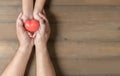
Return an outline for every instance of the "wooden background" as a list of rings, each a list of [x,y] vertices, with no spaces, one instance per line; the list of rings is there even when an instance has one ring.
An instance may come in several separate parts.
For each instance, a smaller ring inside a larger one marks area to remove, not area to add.
[[[120,76],[120,5],[120,0],[48,0],[46,4],[46,11],[51,24],[52,32],[52,33],[48,46],[50,53],[51,58],[54,64],[57,74],[57,76]],[[21,10],[21,0],[0,0],[0,73],[3,71],[6,66],[10,61],[14,55],[18,46],[18,42],[17,40],[15,28],[15,22],[17,17]],[[30,60],[30,62],[27,68],[25,76],[35,76],[35,61],[34,52],[33,55]]]

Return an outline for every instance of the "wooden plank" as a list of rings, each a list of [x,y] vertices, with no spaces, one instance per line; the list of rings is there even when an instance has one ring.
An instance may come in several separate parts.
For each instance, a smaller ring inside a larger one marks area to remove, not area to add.
[[[92,75],[90,76],[94,75],[93,76],[97,75],[101,75],[101,76],[109,74],[107,75],[116,75],[116,74],[120,75],[119,69],[120,70],[119,64],[120,64],[119,58],[120,58],[119,56],[114,58],[114,57],[109,58],[109,56],[105,56],[107,57],[99,58],[87,58],[81,59],[78,57],[73,59],[65,57],[66,58],[58,58],[59,64],[60,67],[63,72],[64,75],[65,73],[65,76],[74,76],[85,75],[87,76]],[[15,54],[15,50],[18,45],[17,46],[15,42],[2,41],[4,42],[0,42],[0,68],[1,66],[0,70],[0,74],[1,73],[10,61],[14,55]],[[33,59],[32,66],[30,69],[30,74],[28,75],[32,76],[35,75],[35,63],[33,62],[35,62]],[[52,60],[56,69],[57,71],[58,69],[58,68],[56,64],[56,58],[52,58]]]
[[[52,0],[51,4],[54,5],[120,5],[120,1],[118,0]]]
[[[108,57],[106,58],[118,57],[120,54],[120,50],[119,52],[120,48],[119,47],[120,43],[112,42],[108,43],[92,42],[83,42],[79,43],[75,42],[64,41],[62,42],[57,42],[54,44],[53,42],[48,44],[51,44],[48,47],[50,51],[50,54],[52,58],[55,58],[56,55],[58,58],[66,58],[75,59],[94,58],[104,58]],[[13,55],[15,53],[16,49],[18,46],[18,42],[15,40],[10,40],[12,41],[5,40],[7,41],[0,41],[0,46],[1,44],[0,49],[1,47],[0,53],[0,57],[4,57]],[[7,51],[10,47],[12,51],[13,52],[9,51],[8,51],[6,56],[6,51],[6,49]],[[55,47],[55,51],[54,49]]]
[[[70,62],[68,61],[64,62],[66,61],[63,61],[63,65],[65,66],[63,66],[65,69],[67,74],[72,75],[75,73],[75,74],[80,75],[85,75],[90,76],[88,75],[93,76],[100,76],[98,75],[103,76],[105,73],[105,75],[109,74],[108,75],[114,74],[112,75],[117,74],[119,75],[119,69],[117,68],[120,68],[120,67],[117,67],[120,65],[115,63],[120,63],[116,61],[118,60],[113,60],[109,59],[111,60],[84,60],[76,61],[72,60],[74,61],[70,60]],[[67,65],[71,64],[71,67],[67,66]],[[67,73],[68,68],[69,70]],[[113,70],[114,68],[114,72]]]
[[[64,75],[65,76],[81,76],[79,75],[86,76],[97,76],[95,75],[100,76],[105,76],[107,75],[118,76],[120,75],[119,71],[120,69],[119,65],[120,63],[119,59],[115,60],[116,59],[111,60],[113,59],[103,60],[105,59],[101,60],[70,60],[66,59],[68,60],[61,60],[59,61],[59,65]],[[32,64],[32,66],[28,75],[31,76],[35,75],[35,64]],[[3,68],[1,69],[0,67],[0,74],[6,66],[5,64],[9,64],[7,62],[7,60],[2,60],[0,64]],[[56,72],[58,69],[59,68],[56,68]],[[59,74],[58,76],[60,76]]]
[[[56,42],[55,44],[51,43],[50,42],[49,49],[52,57],[53,56],[54,58],[54,52],[57,54],[55,55],[59,57],[57,58],[69,58],[74,59],[79,58],[77,59],[81,58],[79,59],[84,58],[98,58],[111,57],[109,58],[113,57],[116,57],[120,55],[120,50],[119,52],[120,48],[119,47],[120,43],[114,42],[107,42],[109,43],[105,42],[106,43],[102,42],[101,43],[99,42],[83,42],[77,43],[79,42],[62,41],[64,42]],[[53,50],[54,48],[55,46],[55,51]]]
[[[102,76],[107,74],[109,75],[113,74],[113,76],[116,74],[120,75],[119,72],[120,69],[119,64],[120,64],[119,59],[120,51],[119,44],[120,46],[119,39],[120,41],[119,27],[120,21],[119,23],[120,17],[120,10],[119,12],[120,7],[116,7],[112,6],[108,7],[109,6],[95,6],[97,7],[92,6],[88,7],[89,6],[57,6],[55,7],[51,7],[51,13],[47,12],[49,15],[50,20],[52,29],[52,36],[50,42],[49,49],[54,63],[55,65],[56,60],[54,54],[55,53],[58,58],[59,64],[63,72],[66,76],[78,76],[83,75],[90,76],[96,76],[100,75]],[[16,36],[15,31],[15,21],[20,10],[19,7],[4,7],[4,8],[0,10],[0,17],[1,15],[0,22],[0,74],[14,55],[18,45]],[[35,64],[33,61],[30,71],[30,75],[33,76],[35,75]],[[55,43],[54,42],[54,38],[55,40],[56,38]],[[5,28],[7,29],[5,31],[4,27]]]
[[[80,22],[80,20],[90,20],[90,21],[98,19],[99,20],[103,19],[103,17],[106,21],[107,19],[110,20],[114,20],[114,21],[120,17],[115,17],[118,16],[120,11],[119,12],[120,7],[116,6],[55,6],[55,7],[53,6],[49,9],[45,9],[50,11],[48,12],[51,18],[53,13],[53,17],[55,14],[55,16],[59,21],[63,20],[61,21],[73,21],[71,20],[75,21]],[[21,10],[21,7],[0,7],[1,11],[0,9],[0,14],[1,18],[0,19],[0,23],[3,22],[8,22],[6,21],[10,22],[14,22],[16,19]],[[111,18],[112,16],[113,18],[113,19]],[[88,19],[85,18],[87,17]]]
[[[115,5],[113,6],[119,6],[120,5],[120,1],[118,0],[49,0],[49,2],[48,0],[46,4],[50,5],[48,4],[53,5],[113,5],[111,6]],[[21,0],[10,0],[12,1],[6,0],[0,0],[0,6],[21,6]]]
[[[120,37],[119,30],[119,19],[120,13],[119,8],[113,7],[89,7],[89,10],[88,7],[81,7],[81,9],[78,8],[80,7],[67,7],[64,9],[63,9],[60,7],[55,7],[55,11],[54,12],[56,13],[57,17],[59,20],[57,27],[58,31],[58,34],[56,38],[57,38],[56,42],[63,41],[67,41],[68,43],[65,43],[57,44],[59,49],[57,50],[61,49],[61,51],[62,51],[60,55],[58,53],[58,56],[63,57],[67,54],[69,55],[68,58],[71,54],[74,58],[74,56],[84,55],[82,57],[87,56],[87,51],[88,53],[89,49],[93,49],[94,50],[90,53],[95,53],[91,56],[90,54],[88,57],[92,57],[96,56],[101,57],[101,56],[106,56],[107,52],[105,54],[99,54],[99,51],[96,55],[97,50],[101,51],[101,48],[103,48],[102,51],[106,51],[106,49],[108,50],[107,51],[111,50],[112,51],[110,54],[110,55],[114,55],[113,52],[116,48],[117,52],[115,52],[115,56],[118,55],[119,55],[119,35]],[[0,30],[1,36],[0,38],[3,40],[10,39],[14,40],[15,38],[16,40],[15,25],[14,23],[3,23],[5,22],[1,23],[2,27],[1,25],[0,28],[4,28],[8,26],[10,26],[10,27],[5,29],[8,31],[6,31],[3,29]],[[56,25],[54,21],[51,21],[53,25],[52,27],[53,31],[53,35],[55,35],[54,33],[56,28],[54,26]],[[61,45],[64,45],[69,48],[70,48],[70,52],[68,51],[65,53],[64,51],[69,49],[62,50],[61,48],[65,48],[65,47]],[[76,53],[82,48],[84,48],[83,53]],[[87,50],[86,52],[84,51],[86,46],[90,46]],[[70,8],[75,9],[71,12],[68,10],[70,10]],[[73,52],[74,49],[72,48],[75,48],[76,45],[76,52]],[[55,37],[52,36],[51,40],[53,40]],[[72,41],[73,46],[67,45],[70,44],[71,44]],[[105,48],[104,46],[110,47],[109,48]],[[71,13],[66,13],[67,11]],[[72,27],[68,29],[67,29],[68,27]],[[83,47],[80,48],[80,46],[84,46]],[[61,14],[58,13],[61,11]],[[95,50],[94,47],[94,46],[96,46]],[[52,18],[51,16],[48,17]],[[70,15],[73,14],[73,16]],[[85,41],[87,43],[84,43]],[[115,45],[114,46],[114,47],[111,46]],[[53,7],[52,9],[54,9]],[[82,41],[83,43],[81,43]],[[61,10],[58,10],[59,9]],[[104,43],[101,43],[102,42]],[[62,47],[59,47],[60,46]]]
[[[21,11],[21,8],[19,7],[0,7],[1,11],[0,9],[0,14],[1,18],[0,19],[0,23],[3,22],[7,23],[5,22],[12,22],[10,21],[15,22],[17,18],[17,17]]]
[[[1,40],[12,39],[17,39],[16,31],[16,27],[15,23],[0,23],[1,24],[0,27],[0,38]]]
[[[99,20],[101,23],[101,21],[103,22],[102,20],[106,20],[104,22],[108,21],[109,20],[114,21],[118,20],[117,21],[119,20],[119,14],[120,10],[119,12],[120,7],[110,6],[111,7],[107,6],[89,6],[91,7],[85,6],[58,6],[54,7],[54,6],[50,8],[52,9],[47,9],[45,10],[49,10],[49,17],[53,17],[52,14],[54,14],[54,15],[57,20],[62,22],[62,21],[66,22],[64,21],[70,21],[68,22],[72,21],[81,22],[89,20],[90,22],[94,20],[95,22],[95,20]],[[20,7],[0,7],[1,11],[0,9],[0,13],[1,19],[0,17],[0,22],[14,22],[16,19],[18,15],[21,10]],[[117,15],[118,17],[116,17]]]
[[[66,72],[64,74],[67,76],[71,75],[75,76],[73,75],[78,75],[78,76],[82,75],[85,76],[83,75],[92,76],[100,76],[98,75],[103,76],[108,74],[109,75],[113,75],[114,76],[116,74],[120,75],[119,69],[120,71],[119,63],[120,63],[119,59],[102,59],[98,60],[100,59],[95,60],[97,59],[93,60],[72,60],[66,59],[68,60],[63,60],[59,61],[59,64],[62,70]]]
[[[64,75],[67,76],[81,76],[79,75],[88,76],[97,76],[95,75],[99,76],[112,75],[118,76],[120,75],[119,70],[120,70],[119,63],[120,63],[119,60],[99,60],[101,61],[95,60],[78,60],[80,61],[72,60],[62,60],[58,62],[60,63],[59,64],[61,68],[61,71],[62,69]],[[31,70],[29,76],[31,76],[35,75],[35,64],[33,64],[30,70]],[[56,68],[56,72],[57,70],[59,68]],[[5,67],[3,64],[4,68],[5,68]],[[58,76],[60,76],[59,74]]]
[[[47,13],[49,13],[49,16],[48,16],[51,23],[52,33],[52,34],[51,38],[54,39],[55,37],[55,33],[57,34],[56,39],[58,40],[62,40],[66,39],[72,41],[107,41],[118,41],[120,40],[119,36],[120,36],[119,32],[120,22],[119,23],[120,17],[120,10],[119,12],[120,7],[90,7],[84,6],[78,7],[74,6],[68,7],[67,6],[63,8],[64,7],[55,6],[57,7],[52,7],[51,10],[54,14],[54,17],[51,12],[51,15],[47,10]],[[1,10],[0,13],[1,16],[0,21],[0,28],[5,28],[8,30],[1,29],[0,32],[1,36],[0,39],[16,39],[15,28],[15,21],[19,12],[14,10],[18,9],[11,8],[4,8],[4,10]],[[15,13],[10,12],[9,14],[8,14],[4,12],[9,12],[11,10],[10,9]],[[10,28],[6,28],[6,27],[10,26]],[[72,8],[72,12],[71,10]],[[69,26],[69,30],[68,28]]]
[[[11,6],[16,6],[14,7],[19,6],[21,5],[21,0],[0,0],[0,6],[8,6],[6,7]]]

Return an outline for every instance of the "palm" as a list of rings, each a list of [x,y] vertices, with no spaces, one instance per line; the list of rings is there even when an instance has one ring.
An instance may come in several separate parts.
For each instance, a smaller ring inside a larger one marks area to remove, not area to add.
[[[26,43],[26,45],[33,44],[33,38],[30,37],[30,33],[26,31],[24,27],[23,28],[23,23],[21,19],[19,18],[21,18],[21,14],[20,14],[17,20],[16,28],[17,30],[17,36],[19,41],[21,45],[25,45]]]

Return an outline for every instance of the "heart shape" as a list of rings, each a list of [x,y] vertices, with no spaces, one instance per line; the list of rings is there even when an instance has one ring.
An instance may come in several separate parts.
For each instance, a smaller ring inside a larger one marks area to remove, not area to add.
[[[39,21],[32,19],[30,20],[26,20],[24,24],[25,29],[30,32],[34,32],[38,30],[40,26]]]

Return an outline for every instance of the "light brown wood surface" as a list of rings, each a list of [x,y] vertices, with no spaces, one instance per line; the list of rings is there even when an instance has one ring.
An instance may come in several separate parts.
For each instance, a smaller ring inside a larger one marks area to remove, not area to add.
[[[49,2],[50,3],[53,5],[110,5],[119,6],[120,4],[120,0],[48,0],[47,3]],[[0,0],[0,5],[3,6],[7,6],[5,5],[10,6],[17,6],[21,5],[21,0],[10,0],[12,1],[6,0]]]
[[[105,75],[119,76],[120,74],[120,5],[119,7],[120,1],[118,0],[51,0],[51,4],[48,9],[47,7],[46,10],[47,14],[50,21],[52,32],[48,46],[50,53],[51,58],[54,64],[57,74],[57,76],[107,76]],[[16,35],[15,24],[16,19],[21,10],[21,0],[0,0],[0,73],[1,73],[10,61],[14,55],[18,46],[18,43]],[[27,67],[27,70],[25,76],[35,76],[35,58],[34,55],[32,60],[31,58],[31,66],[29,71]]]

